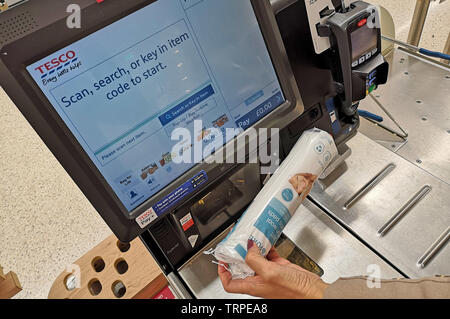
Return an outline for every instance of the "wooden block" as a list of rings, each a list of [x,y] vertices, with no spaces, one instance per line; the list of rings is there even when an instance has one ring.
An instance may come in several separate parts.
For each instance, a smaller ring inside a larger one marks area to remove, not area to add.
[[[161,273],[157,278],[148,284],[145,288],[135,295],[132,299],[150,299],[152,298],[165,287],[166,287],[168,283],[167,280],[163,274]]]
[[[58,276],[51,289],[48,296],[49,299],[92,299],[96,298],[103,299],[115,299],[119,298],[114,294],[114,288],[119,281],[123,284],[124,288],[121,292],[125,291],[121,299],[142,298],[156,294],[160,289],[167,285],[167,281],[161,270],[152,257],[150,253],[139,238],[131,242],[128,251],[122,252],[119,248],[117,239],[113,234],[83,256],[74,262],[74,271],[68,269]],[[79,287],[69,291],[66,286],[66,280],[73,274],[78,274]],[[128,269],[124,273],[120,274],[118,270],[121,261],[125,261],[124,266],[128,265]],[[98,272],[97,263],[104,268]]]
[[[0,299],[10,299],[22,290],[20,283],[16,274],[12,272],[10,272],[6,275],[4,280],[0,282]]]

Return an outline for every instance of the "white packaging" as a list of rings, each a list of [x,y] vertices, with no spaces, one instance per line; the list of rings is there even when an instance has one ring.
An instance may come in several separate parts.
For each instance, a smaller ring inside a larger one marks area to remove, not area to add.
[[[288,156],[260,192],[228,236],[211,252],[218,261],[228,264],[228,268],[234,279],[243,278],[254,275],[252,269],[246,265],[245,260],[248,240],[252,240],[259,249],[262,255],[266,256],[272,246],[276,243],[289,220],[309,193],[315,181],[327,167],[337,154],[337,149],[332,137],[326,132],[313,128],[302,135]]]

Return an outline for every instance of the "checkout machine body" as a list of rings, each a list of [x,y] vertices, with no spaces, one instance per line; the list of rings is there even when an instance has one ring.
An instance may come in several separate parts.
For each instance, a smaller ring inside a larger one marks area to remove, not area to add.
[[[85,172],[93,169],[85,163],[87,159],[78,155],[83,151],[63,136],[70,135],[67,130],[61,131],[61,122],[50,125],[45,116],[51,117],[47,111],[39,113],[33,105],[42,103],[46,99],[40,94],[23,92],[37,92],[28,81],[16,81],[23,73],[23,63],[29,60],[30,51],[42,49],[44,58],[52,50],[26,38],[38,24],[30,15],[34,12],[45,16],[48,21],[49,27],[40,27],[44,33],[54,34],[49,44],[52,48],[61,43],[70,43],[66,37],[80,37],[79,30],[69,30],[69,36],[56,31],[64,28],[65,18],[57,20],[52,13],[43,9],[55,4],[48,1],[41,2],[41,7],[31,1],[3,13],[7,23],[15,23],[14,14],[27,17],[30,23],[27,30],[12,35],[5,29],[1,35],[1,40],[7,43],[16,38],[22,41],[20,45],[13,44],[7,48],[17,51],[17,55],[3,56],[6,62],[2,67],[2,85],[22,112],[109,225],[123,224],[133,225],[132,232],[141,232],[141,238],[168,278],[182,278],[176,274],[181,266],[202,252],[206,246],[236,222],[261,189],[266,176],[262,175],[260,164],[224,164],[209,175],[214,177],[205,188],[174,206],[169,213],[162,216],[142,232],[133,219],[125,219],[119,212],[113,216],[107,215],[116,208],[106,199],[111,198],[109,188]],[[359,125],[358,102],[377,86],[385,83],[387,79],[387,64],[381,55],[381,42],[377,8],[361,1],[351,3],[328,0],[272,0],[271,4],[293,75],[304,105],[304,112],[285,127],[280,127],[280,143],[274,143],[271,152],[280,154],[281,160],[286,156],[304,131],[316,127],[332,134],[339,150],[356,134]],[[99,29],[112,21],[108,20],[97,24],[97,5],[88,0],[79,1],[86,13],[83,27]],[[128,15],[129,10],[112,4],[105,7],[104,16]],[[126,6],[146,6],[145,1],[132,0]],[[66,1],[58,2],[56,10],[65,10]],[[351,36],[360,29],[364,29],[361,37]],[[357,41],[360,52],[355,53],[352,47]],[[121,240],[130,240],[126,235],[118,236]],[[59,138],[54,132],[65,132]],[[268,0],[265,5],[271,10]],[[9,63],[14,66],[4,67]]]
[[[359,101],[363,99],[377,86],[387,82],[388,65],[381,54],[381,34],[379,28],[369,32],[377,38],[368,40],[367,51],[359,53],[365,56],[370,52],[371,56],[357,66],[351,65],[356,56],[351,54],[351,32],[346,29],[351,24],[355,31],[354,25],[365,19],[379,19],[378,11],[375,6],[359,1],[339,15],[338,20],[346,22],[341,41],[347,41],[344,49],[340,53],[337,40],[331,32],[326,37],[325,47],[319,55],[314,44],[307,7],[309,1],[275,0],[272,4],[290,64],[304,104],[304,113],[286,127],[280,130],[279,150],[270,150],[286,157],[304,131],[313,128],[318,128],[331,133],[341,153],[348,150],[345,143],[357,133],[360,121],[357,109]],[[205,247],[235,223],[262,188],[267,175],[261,175],[260,164],[245,164],[228,172],[208,188],[190,199],[176,209],[164,219],[159,221],[145,233],[140,236],[167,275],[176,276],[178,269],[189,262],[205,250]],[[313,23],[331,29],[331,25],[323,24],[327,19],[319,15]],[[332,2],[328,0],[317,4],[329,9]],[[343,72],[348,72],[351,77],[350,83],[345,82]],[[339,53],[346,56],[341,59]]]

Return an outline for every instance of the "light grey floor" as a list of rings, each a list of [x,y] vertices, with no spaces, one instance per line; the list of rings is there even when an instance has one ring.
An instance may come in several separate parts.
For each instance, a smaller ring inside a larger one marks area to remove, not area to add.
[[[0,88],[0,263],[6,271],[13,270],[17,272],[24,288],[17,298],[46,298],[53,281],[66,267],[108,236],[110,231],[83,195],[3,91]],[[436,0],[432,5],[421,45],[430,49],[441,50],[450,31],[450,0],[440,4]],[[369,2],[384,5],[392,14],[396,22],[397,39],[406,40],[415,0],[374,0]]]

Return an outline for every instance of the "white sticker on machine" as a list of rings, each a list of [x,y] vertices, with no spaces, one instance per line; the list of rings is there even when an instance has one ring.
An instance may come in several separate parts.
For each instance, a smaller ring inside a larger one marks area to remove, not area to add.
[[[158,217],[153,208],[151,208],[136,218],[136,221],[141,228],[143,229],[147,226]]]
[[[193,248],[194,248],[197,241],[199,237],[198,235],[193,235],[188,238],[188,239],[192,247]]]

